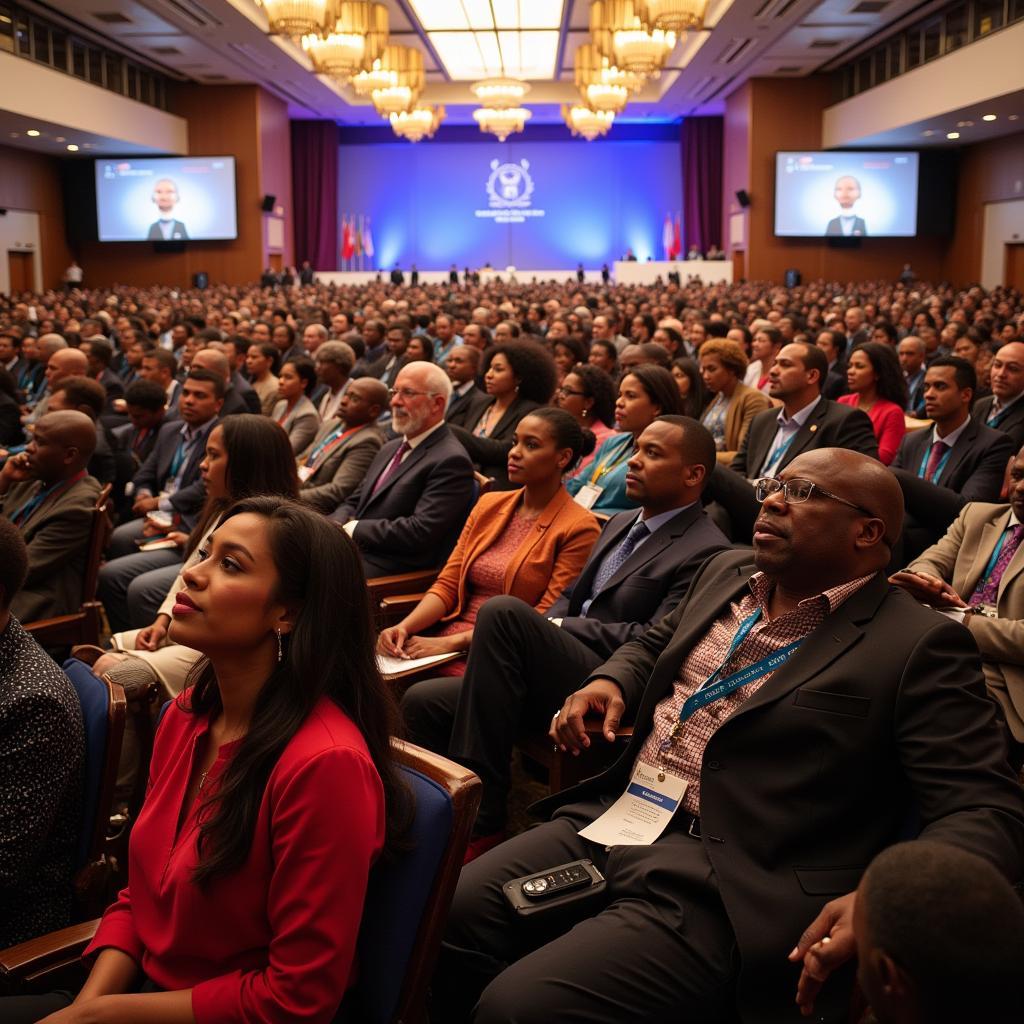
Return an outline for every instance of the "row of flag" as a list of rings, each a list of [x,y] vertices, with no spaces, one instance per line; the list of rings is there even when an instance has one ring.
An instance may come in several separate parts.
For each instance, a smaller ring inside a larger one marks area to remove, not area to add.
[[[677,212],[673,223],[671,214],[666,214],[663,226],[662,242],[666,260],[679,259],[682,254],[681,227],[681,215]]]
[[[375,253],[369,217],[362,214],[343,214],[341,222],[341,251],[342,269],[357,269],[355,266],[345,266],[346,263],[359,263],[362,270],[363,257],[371,261]]]

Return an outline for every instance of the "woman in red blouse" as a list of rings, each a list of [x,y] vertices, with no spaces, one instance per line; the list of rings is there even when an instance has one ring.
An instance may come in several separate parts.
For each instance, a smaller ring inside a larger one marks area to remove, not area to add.
[[[839,398],[840,403],[863,410],[870,417],[879,448],[879,460],[888,466],[893,460],[906,431],[904,411],[907,401],[907,387],[895,351],[887,344],[879,342],[864,342],[855,347],[850,356],[847,369],[847,381],[850,393]]]
[[[331,1021],[355,974],[355,950],[369,872],[378,855],[404,829],[409,799],[388,751],[395,713],[376,667],[372,623],[360,561],[352,543],[326,519],[287,499],[253,497],[230,508],[196,564],[185,570],[170,629],[173,641],[204,652],[191,688],[167,709],[156,738],[147,797],[131,836],[128,885],[106,913],[85,957],[95,959],[88,980],[72,1005],[45,1018],[47,1024],[86,1022],[153,1024]],[[37,1020],[39,1016],[10,1017],[0,1002],[0,1020]]]

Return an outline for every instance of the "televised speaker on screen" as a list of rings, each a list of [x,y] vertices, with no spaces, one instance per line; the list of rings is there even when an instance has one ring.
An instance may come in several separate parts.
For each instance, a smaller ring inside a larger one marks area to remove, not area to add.
[[[188,240],[188,234],[184,223],[173,216],[174,210],[179,201],[179,195],[176,183],[170,179],[164,178],[155,183],[151,201],[157,206],[160,216],[149,228],[147,239],[153,241]]]
[[[830,220],[826,227],[825,235],[831,237],[842,236],[846,237],[867,235],[867,230],[864,218],[857,215],[857,203],[861,198],[861,187],[859,181],[853,175],[843,175],[835,181],[834,196],[841,209],[839,215]]]

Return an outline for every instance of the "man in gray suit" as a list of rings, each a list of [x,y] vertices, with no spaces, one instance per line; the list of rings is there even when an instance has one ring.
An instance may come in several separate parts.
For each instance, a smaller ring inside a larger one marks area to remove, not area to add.
[[[86,468],[96,443],[96,429],[89,417],[78,411],[59,411],[42,416],[25,451],[8,459],[0,473],[0,512],[20,529],[28,550],[29,573],[22,589],[15,597],[10,611],[22,622],[72,613],[80,606],[93,509],[101,487],[87,472]]]

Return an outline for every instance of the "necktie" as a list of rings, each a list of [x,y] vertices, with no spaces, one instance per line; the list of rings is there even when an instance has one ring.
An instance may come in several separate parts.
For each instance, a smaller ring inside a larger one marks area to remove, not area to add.
[[[946,445],[941,441],[936,441],[932,445],[924,476],[924,479],[931,482],[938,469],[939,464],[948,449]]]
[[[1019,524],[1009,528],[1005,536],[998,556],[993,567],[986,577],[980,580],[968,604],[972,606],[981,604],[994,606],[997,600],[999,585],[1004,574],[1024,538],[1024,526]]]
[[[412,449],[407,440],[403,440],[391,461],[377,479],[373,487],[372,495],[375,495],[389,480],[397,470],[405,454]]]
[[[634,551],[637,545],[651,533],[646,524],[640,519],[629,531],[617,549],[610,554],[603,562],[595,578],[592,588],[592,595],[598,594]]]

